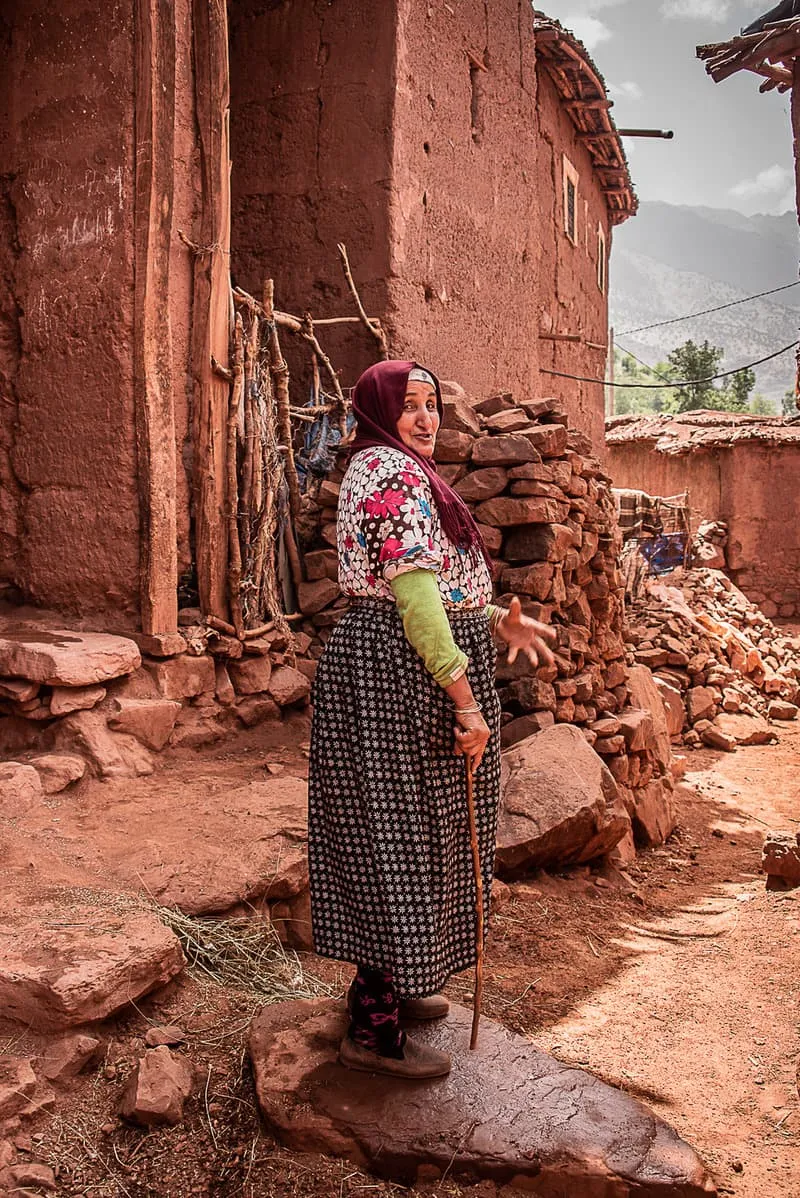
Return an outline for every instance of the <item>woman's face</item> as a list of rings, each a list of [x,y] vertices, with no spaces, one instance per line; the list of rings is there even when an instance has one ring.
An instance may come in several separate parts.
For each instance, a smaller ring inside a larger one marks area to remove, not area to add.
[[[408,382],[402,412],[397,423],[397,433],[402,442],[421,456],[429,459],[433,457],[435,441],[440,422],[435,388],[429,383],[414,380]]]

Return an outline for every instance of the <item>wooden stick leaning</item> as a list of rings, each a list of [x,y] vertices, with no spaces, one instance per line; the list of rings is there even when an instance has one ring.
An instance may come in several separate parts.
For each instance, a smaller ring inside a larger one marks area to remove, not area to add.
[[[466,792],[470,840],[476,891],[476,963],[473,1002],[473,1017],[470,1042],[470,1049],[474,1050],[477,1045],[478,1032],[482,1000],[483,984],[484,920],[484,894],[474,801],[473,769],[470,757],[465,753],[466,777]]]
[[[243,328],[241,316],[237,314],[235,322],[232,369],[233,380],[231,389],[227,422],[226,485],[226,512],[228,527],[228,568],[227,575],[230,609],[236,637],[242,639],[244,628],[241,597],[242,565],[238,521],[239,499],[237,469],[237,440],[239,412],[244,390],[244,357]]]

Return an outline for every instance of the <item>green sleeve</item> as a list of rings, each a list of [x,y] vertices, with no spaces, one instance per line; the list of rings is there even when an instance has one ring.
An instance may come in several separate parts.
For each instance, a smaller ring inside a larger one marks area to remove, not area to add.
[[[390,582],[407,639],[422,659],[426,668],[440,686],[445,687],[462,675],[468,665],[468,657],[456,646],[440,595],[437,577],[431,570],[413,569],[395,576]]]

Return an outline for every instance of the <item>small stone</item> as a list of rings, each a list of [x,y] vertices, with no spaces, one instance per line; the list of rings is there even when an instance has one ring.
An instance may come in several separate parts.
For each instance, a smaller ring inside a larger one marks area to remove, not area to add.
[[[268,656],[258,656],[229,663],[227,668],[236,693],[240,695],[249,695],[262,693],[268,690],[272,673],[272,662]]]
[[[289,666],[281,666],[274,671],[269,686],[269,694],[281,708],[300,702],[305,702],[310,693],[310,684],[308,678],[301,672]]]
[[[67,755],[48,754],[31,759],[31,763],[39,775],[45,795],[59,793],[84,776],[86,769],[86,764],[83,758]]]
[[[318,580],[300,583],[298,589],[298,600],[300,609],[306,616],[315,614],[327,607],[339,598],[341,593],[337,582],[328,576]]]
[[[62,716],[74,711],[91,709],[104,699],[107,693],[105,688],[98,686],[74,687],[65,687],[57,686],[53,688],[50,700],[50,711],[53,716]]]
[[[145,1126],[167,1125],[174,1126],[181,1122],[185,1103],[192,1091],[194,1079],[194,1070],[189,1062],[172,1054],[166,1045],[150,1049],[139,1061],[127,1085],[120,1104],[121,1115]]]
[[[11,761],[0,763],[0,816],[7,818],[16,818],[25,814],[41,801],[43,794],[42,783],[36,769],[31,765]]]
[[[17,1187],[33,1187],[50,1191],[54,1191],[58,1188],[54,1172],[49,1166],[40,1163],[30,1162],[11,1166],[10,1171],[11,1176]]]
[[[49,1045],[37,1063],[38,1071],[49,1081],[55,1083],[64,1082],[78,1075],[90,1064],[97,1060],[103,1051],[103,1042],[98,1038],[82,1033],[68,1035]]]
[[[501,494],[506,487],[508,480],[507,472],[499,467],[490,467],[469,472],[454,488],[466,502],[483,502]]]
[[[37,1080],[29,1059],[18,1058],[5,1055],[0,1057],[0,1120],[10,1119],[23,1109],[35,1093]]]
[[[145,1035],[145,1042],[148,1047],[156,1047],[164,1045],[173,1046],[183,1044],[186,1040],[186,1036],[182,1029],[176,1025],[150,1026]]]
[[[103,779],[137,777],[153,773],[153,764],[149,751],[133,737],[126,734],[111,732],[108,727],[106,716],[102,711],[90,710],[73,713],[63,718],[58,728],[56,740],[59,747],[80,750],[96,774]],[[173,660],[178,661],[187,659],[178,658]]]
[[[525,435],[517,433],[511,433],[495,436],[483,436],[473,442],[472,461],[475,466],[512,466],[540,460],[540,456]]]
[[[226,666],[221,662],[217,661],[215,664],[215,699],[223,706],[229,707],[234,705],[236,701],[236,693]]]
[[[175,700],[163,699],[141,700],[123,698],[114,700],[115,714],[110,715],[108,722],[110,727],[118,731],[132,735],[140,742],[155,751],[160,751],[168,742],[181,709],[181,703]]]
[[[788,721],[796,719],[799,710],[797,706],[787,701],[779,700],[773,700],[769,703],[768,710],[768,717],[773,720]]]
[[[147,669],[153,678],[160,695],[165,699],[180,700],[194,697],[205,692],[213,693],[215,686],[214,663],[210,656],[184,655],[146,664]]]
[[[769,876],[777,878],[792,886],[800,886],[800,833],[794,834],[771,833],[764,842],[762,857],[762,869]]]
[[[280,709],[274,700],[264,695],[252,695],[244,698],[236,704],[236,715],[246,727],[253,727],[267,720],[280,718]]]

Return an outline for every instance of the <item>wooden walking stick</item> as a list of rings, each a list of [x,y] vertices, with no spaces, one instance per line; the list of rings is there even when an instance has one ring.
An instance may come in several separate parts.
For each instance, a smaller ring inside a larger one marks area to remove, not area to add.
[[[473,770],[471,758],[465,753],[466,775],[466,787],[470,840],[476,889],[476,962],[473,1004],[473,1017],[470,1044],[470,1050],[476,1049],[482,999],[483,983],[484,915],[484,904],[483,885],[474,801],[473,786]]]

